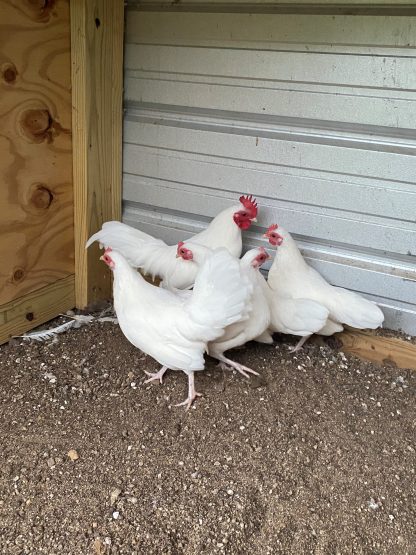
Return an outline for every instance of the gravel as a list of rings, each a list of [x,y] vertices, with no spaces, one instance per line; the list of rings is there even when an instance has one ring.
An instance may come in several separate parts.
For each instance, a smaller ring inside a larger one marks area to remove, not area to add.
[[[113,322],[94,322],[42,343],[13,342],[0,348],[0,553],[7,555],[97,555],[258,554],[370,554],[403,555],[416,553],[415,520],[415,372],[373,365],[312,342],[294,356],[287,349],[297,341],[284,336],[272,346],[251,344],[231,354],[235,359],[260,371],[261,377],[247,380],[235,373],[219,371],[209,358],[206,371],[196,375],[197,390],[205,393],[189,411],[172,406],[186,397],[187,381],[184,373],[168,372],[163,384],[143,384],[146,371],[158,371],[157,363],[130,345]]]

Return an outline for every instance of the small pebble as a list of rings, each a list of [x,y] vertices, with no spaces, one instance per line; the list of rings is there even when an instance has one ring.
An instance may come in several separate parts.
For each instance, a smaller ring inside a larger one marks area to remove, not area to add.
[[[110,504],[113,505],[114,505],[121,493],[122,493],[120,489],[119,488],[115,488],[111,491],[110,496]]]
[[[67,454],[71,461],[75,461],[79,459],[79,456],[76,450],[72,449],[67,453]]]

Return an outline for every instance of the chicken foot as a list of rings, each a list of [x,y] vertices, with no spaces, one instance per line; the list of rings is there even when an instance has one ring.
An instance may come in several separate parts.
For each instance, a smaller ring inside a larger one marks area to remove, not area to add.
[[[219,367],[224,370],[230,370],[230,367],[236,370],[246,378],[250,378],[250,374],[259,376],[259,373],[243,365],[229,359],[222,355],[218,355],[214,357],[219,360]]]
[[[194,372],[189,372],[188,377],[188,396],[186,400],[181,403],[176,404],[175,406],[179,407],[180,406],[186,406],[186,410],[190,410],[189,409],[197,397],[203,396],[195,390],[194,376]]]
[[[162,366],[162,368],[156,373],[152,373],[145,371],[143,372],[150,378],[142,382],[145,384],[150,382],[159,380],[160,384],[164,383],[163,382],[163,377],[168,368],[166,366]]]

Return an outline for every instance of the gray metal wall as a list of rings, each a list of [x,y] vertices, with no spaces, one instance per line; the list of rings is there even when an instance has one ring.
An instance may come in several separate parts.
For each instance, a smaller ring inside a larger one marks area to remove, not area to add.
[[[259,228],[247,235],[247,246],[260,243],[259,229],[276,221],[295,235],[308,261],[332,283],[355,290],[380,303],[387,315],[386,326],[416,334],[416,16],[262,13],[262,1],[252,2],[252,6],[216,1],[213,8],[196,0],[188,12],[184,1],[180,11],[169,11],[153,1],[128,5],[126,21],[124,160],[124,221],[173,243],[201,229],[212,216],[235,201],[240,192],[256,195],[260,206]],[[264,11],[273,12],[268,4],[264,3]]]

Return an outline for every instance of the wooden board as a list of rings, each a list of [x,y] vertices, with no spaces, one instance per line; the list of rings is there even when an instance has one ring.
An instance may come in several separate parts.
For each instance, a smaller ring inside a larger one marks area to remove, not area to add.
[[[2,258],[0,269],[0,306],[74,273],[72,178],[69,7],[65,0],[50,3],[50,8],[41,9],[41,3],[20,2],[16,0],[0,0],[0,251]]]
[[[85,244],[90,235],[97,231],[105,220],[121,219],[122,114],[124,10],[124,0],[71,0],[72,85],[73,89],[73,128],[74,138],[73,161],[75,225],[75,243],[76,305],[82,308],[110,295],[110,275],[105,265],[99,261],[99,251],[96,243],[86,252]]]
[[[0,316],[0,344],[9,340],[12,336],[19,335],[49,320],[59,314],[73,307],[75,303],[74,286],[74,274],[21,297],[6,304],[1,307]]]
[[[0,0],[0,251],[2,262],[0,269],[0,342],[7,340],[13,334],[25,332],[73,305],[74,243],[72,169],[70,39],[69,8],[68,0],[57,0],[53,2],[23,2],[19,0]]]
[[[393,364],[402,369],[412,369],[416,370],[416,345],[412,344],[400,339],[377,336],[367,332],[354,330],[354,331],[347,330],[335,336],[343,343],[342,350],[346,352],[354,355],[362,359],[385,364]]]
[[[370,7],[371,6],[413,6],[414,0],[319,0],[184,0],[180,1],[156,0],[130,0],[129,3],[132,6],[136,5],[139,8],[152,7],[179,8],[178,4],[185,6],[212,5],[216,8],[222,4],[230,8],[234,5],[266,6],[293,5],[315,5],[321,8],[330,5],[340,5],[346,8],[348,7],[362,5]]]
[[[154,11],[160,9],[182,12],[196,11],[203,12],[221,11],[227,13],[238,13],[244,11],[251,13],[283,13],[334,14],[397,15],[411,15],[415,13],[414,0],[173,0],[130,0],[129,4],[137,9]]]

